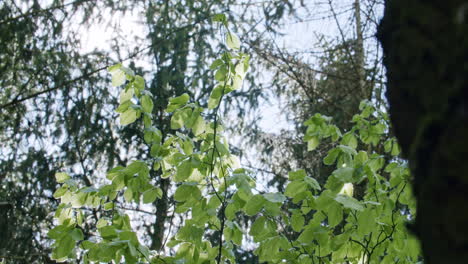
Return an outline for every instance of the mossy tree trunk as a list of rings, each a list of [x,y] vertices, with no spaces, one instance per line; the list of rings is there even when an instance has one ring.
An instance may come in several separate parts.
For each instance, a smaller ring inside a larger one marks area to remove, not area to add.
[[[414,179],[413,189],[417,200],[417,214],[413,230],[421,241],[426,263],[468,263],[468,0],[387,0],[385,4],[385,13],[377,35],[384,49],[384,63],[387,69],[387,94],[394,131],[401,145],[404,155],[408,158]]]

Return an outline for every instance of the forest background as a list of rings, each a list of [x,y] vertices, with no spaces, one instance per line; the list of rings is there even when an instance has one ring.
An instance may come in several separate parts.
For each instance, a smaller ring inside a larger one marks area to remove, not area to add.
[[[187,93],[203,106],[214,85],[210,64],[225,44],[218,44],[219,25],[211,22],[211,17],[218,13],[227,14],[233,30],[242,40],[244,52],[251,54],[251,68],[242,88],[233,92],[221,109],[228,136],[231,140],[231,152],[239,156],[243,166],[251,171],[257,182],[259,192],[274,191],[284,192],[288,173],[301,168],[323,185],[332,171],[322,161],[333,142],[310,151],[303,139],[307,126],[303,123],[316,113],[330,116],[341,130],[351,129],[350,119],[358,113],[360,101],[368,99],[380,111],[386,112],[387,103],[381,94],[385,92],[381,50],[374,36],[384,6],[380,1],[126,1],[3,1],[0,7],[0,79],[2,92],[0,98],[1,123],[0,198],[1,207],[0,228],[8,239],[0,241],[0,257],[26,263],[49,261],[51,242],[46,232],[53,227],[53,212],[59,203],[52,197],[58,186],[54,174],[64,170],[87,186],[103,180],[105,172],[114,167],[142,157],[143,138],[135,136],[136,126],[119,127],[115,123],[119,91],[109,87],[110,77],[105,69],[120,61],[146,79],[148,88],[156,98],[154,115],[158,117],[158,128],[165,134],[170,133],[170,120],[161,113],[171,97]],[[171,221],[176,225],[182,221],[171,217],[175,201],[168,195],[171,185],[167,179],[152,175],[165,195],[150,205],[136,205],[121,208],[129,212],[143,239],[153,249],[160,249]],[[259,260],[251,252],[254,244],[235,250],[238,263],[254,263]],[[96,27],[106,28],[111,37],[107,43],[93,44],[99,36],[85,32],[95,32]],[[142,28],[132,36],[121,32],[127,23]],[[19,245],[10,241],[23,241]]]

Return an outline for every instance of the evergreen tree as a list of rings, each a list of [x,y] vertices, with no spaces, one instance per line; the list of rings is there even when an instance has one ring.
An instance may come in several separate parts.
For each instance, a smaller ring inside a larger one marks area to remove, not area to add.
[[[105,1],[98,3],[89,0],[40,2],[8,0],[0,5],[0,88],[1,145],[0,172],[0,201],[7,210],[2,210],[1,228],[9,238],[0,241],[0,255],[16,257],[19,263],[39,263],[48,261],[45,232],[50,226],[52,220],[50,212],[58,205],[51,199],[57,185],[53,176],[58,169],[67,171],[82,184],[89,187],[99,174],[117,165],[125,165],[130,159],[146,157],[138,149],[144,148],[143,133],[137,131],[138,126],[131,126],[121,129],[114,126],[110,110],[117,104],[119,95],[108,88],[106,74],[102,71],[116,62],[110,58],[108,50],[97,50],[83,55],[80,47],[80,31],[103,19],[103,12],[118,16],[135,9],[142,14],[141,22],[145,24],[148,34],[140,37],[141,46],[136,49],[129,48],[124,38],[114,38],[112,47],[117,53],[117,60],[127,62],[138,58],[147,61],[152,65],[152,69],[143,69],[130,62],[129,68],[136,73],[148,76],[148,86],[156,98],[152,115],[158,118],[160,132],[164,135],[170,132],[168,116],[161,111],[166,107],[168,98],[188,92],[197,101],[204,105],[203,99],[213,88],[213,80],[206,63],[207,58],[215,57],[215,50],[210,42],[217,26],[209,22],[215,12],[230,10],[236,1],[133,1],[125,2]],[[165,229],[174,220],[167,215],[174,201],[169,196],[154,203],[155,219],[143,222],[141,230],[148,230],[147,237],[154,249],[159,249]],[[281,16],[287,1],[273,1],[265,4],[268,16],[266,20],[271,28]],[[257,30],[249,24],[249,14],[236,15],[233,11],[233,16],[247,24],[238,28],[239,32]],[[150,176],[166,190],[170,188],[168,182],[156,171]],[[256,97],[240,91],[236,97],[240,100],[256,101]],[[143,218],[149,216],[140,208],[127,208]],[[130,149],[119,148],[117,142],[132,142]],[[11,240],[26,241],[20,245],[10,244]]]

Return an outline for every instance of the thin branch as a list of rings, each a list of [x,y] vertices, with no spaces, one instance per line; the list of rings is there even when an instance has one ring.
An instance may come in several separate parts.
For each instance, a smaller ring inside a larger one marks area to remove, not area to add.
[[[364,84],[365,79],[363,75],[364,63],[362,45],[362,35],[360,21],[360,15],[359,0],[356,0],[354,6],[355,10],[359,13],[356,16],[356,26],[357,30],[356,35],[356,40],[357,44],[355,46],[355,52],[356,56],[359,61],[357,63],[349,47],[346,43],[346,38],[343,30],[339,22],[331,0],[328,0],[328,3],[341,37],[345,50],[349,57],[354,70],[356,75],[359,82],[359,90],[363,97],[367,99],[370,99],[364,91],[365,87],[364,88]]]
[[[16,98],[10,102],[0,105],[0,111],[4,109],[25,101],[56,90],[64,86],[66,86],[80,80],[88,78],[88,77],[108,68],[113,64],[109,64],[104,66],[90,72],[68,81],[59,84],[54,87],[41,91],[32,94],[25,97],[20,98]],[[192,27],[207,18],[201,18],[192,23],[175,29],[169,32],[161,38],[169,37],[170,35],[182,30]],[[153,43],[149,45],[123,59],[122,61],[126,61],[135,57],[147,50],[158,44],[159,43]]]
[[[15,17],[5,19],[1,21],[0,20],[0,25],[2,25],[10,22],[16,20],[18,20],[25,17],[36,15],[43,13],[53,11],[51,10],[60,9],[69,6],[69,5],[80,4],[92,1],[94,0],[77,0],[66,4],[58,5],[54,6],[44,9],[37,10],[29,12],[19,15]]]
[[[368,255],[370,255],[370,253],[367,247],[362,242],[352,239],[350,239],[350,241],[358,244],[365,250]]]
[[[169,227],[167,236],[166,236],[162,245],[160,248],[160,250],[164,248],[170,235],[173,224],[173,219],[175,215],[175,208],[173,208],[173,212],[170,219],[170,225]],[[175,207],[175,203],[173,206]]]
[[[217,264],[221,264],[222,252],[223,235],[225,223],[225,216],[226,198],[227,188],[225,188],[225,195],[222,200],[214,187],[213,182],[214,158],[215,152],[218,152],[219,157],[219,153],[217,150],[216,145],[217,137],[218,113],[222,100],[224,96],[224,92],[228,81],[225,81],[223,87],[221,94],[222,94],[219,100],[218,104],[214,110],[214,121],[213,138],[214,142],[213,143],[213,152],[211,162],[210,171],[211,185],[218,199],[222,202],[220,210],[221,224],[218,241],[219,245],[218,256],[217,254],[216,260]],[[228,65],[227,69],[228,75],[224,78],[228,79],[231,74],[230,65]],[[226,175],[222,175],[224,176],[224,183],[226,186],[226,178],[225,180]]]
[[[349,112],[345,111],[342,107],[326,98],[322,97],[318,94],[313,91],[308,92],[310,89],[298,75],[286,58],[280,57],[281,61],[285,63],[288,68],[287,70],[285,69],[269,58],[272,54],[267,54],[263,51],[261,51],[257,48],[254,47],[257,53],[274,66],[278,68],[281,72],[293,80],[296,81],[303,90],[305,94],[311,101],[315,98],[317,99],[321,99],[325,102],[331,106],[336,107],[334,108],[339,109],[349,117],[351,118],[353,116]],[[326,74],[330,76],[332,75],[319,70],[311,69],[311,70],[321,74]],[[350,79],[345,77],[341,78],[342,79]],[[309,93],[312,92],[313,94]],[[279,57],[274,57],[277,58]],[[354,80],[356,79],[351,79]]]
[[[392,229],[390,233],[384,238],[380,241],[377,240],[377,242],[372,248],[369,255],[369,260],[375,249],[388,239],[392,237],[394,232],[396,228],[396,225],[394,221],[394,216],[395,214],[398,210],[397,206],[399,202],[399,199],[402,193],[406,187],[407,183],[405,181],[405,183],[400,191],[397,196],[396,202],[395,203],[395,207],[392,211],[391,222],[392,220]],[[380,235],[379,236],[380,238]]]

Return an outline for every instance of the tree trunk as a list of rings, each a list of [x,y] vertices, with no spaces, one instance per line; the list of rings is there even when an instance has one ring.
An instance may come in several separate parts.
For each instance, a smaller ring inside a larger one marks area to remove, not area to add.
[[[390,113],[395,134],[409,163],[413,176],[413,188],[417,201],[417,215],[412,229],[421,241],[425,263],[468,263],[468,101],[468,2],[463,0],[387,0],[385,4],[385,13],[377,34],[384,50],[384,63],[387,69],[387,96],[390,106]]]
[[[356,64],[358,74],[359,82],[359,89],[362,98],[367,99],[371,98],[372,91],[372,87],[366,86],[365,81],[366,76],[365,75],[365,58],[364,49],[363,32],[361,22],[361,13],[360,0],[355,0],[354,5],[355,20],[356,36],[356,44],[355,50],[356,54],[357,66]]]

